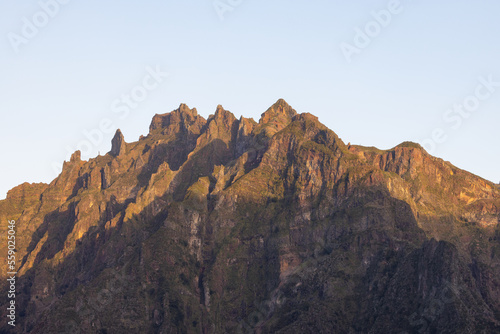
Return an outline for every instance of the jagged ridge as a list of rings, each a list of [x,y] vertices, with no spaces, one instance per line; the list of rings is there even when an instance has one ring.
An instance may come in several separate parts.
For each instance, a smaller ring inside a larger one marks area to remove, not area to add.
[[[260,121],[236,117],[221,106],[206,120],[183,103],[173,112],[153,117],[148,135],[133,143],[126,143],[119,129],[114,136],[110,153],[84,162],[77,151],[51,184],[23,185],[10,191],[6,200],[0,202],[0,218],[18,220],[18,257],[22,259],[19,304],[24,313],[19,332],[47,333],[63,327],[71,320],[85,332],[140,332],[167,331],[225,333],[244,326],[257,327],[263,332],[395,332],[419,330],[424,325],[433,330],[498,330],[500,307],[499,269],[500,239],[498,224],[500,213],[500,190],[493,184],[434,157],[417,144],[405,143],[387,151],[347,144],[310,114],[298,114],[282,98],[262,114]],[[118,271],[128,283],[111,292],[110,301],[100,304],[90,297],[102,294]],[[448,287],[452,293],[439,313],[432,308],[442,289]],[[248,317],[266,300],[269,308],[256,324]]]

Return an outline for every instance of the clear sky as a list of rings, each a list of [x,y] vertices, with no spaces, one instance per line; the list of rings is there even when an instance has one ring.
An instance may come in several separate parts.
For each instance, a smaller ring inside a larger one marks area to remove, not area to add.
[[[120,128],[129,142],[146,133],[154,113],[167,113],[185,102],[207,118],[219,103],[235,114],[256,118],[279,98],[283,98],[299,112],[311,112],[346,142],[388,149],[406,140],[424,143],[433,154],[494,182],[500,182],[500,42],[500,1],[462,1],[386,1],[210,0],[130,1],[26,0],[0,2],[0,74],[1,120],[0,124],[1,160],[0,199],[11,188],[23,182],[50,182],[70,153],[80,147],[84,160],[107,152],[115,129]],[[84,135],[85,130],[93,135],[94,145]],[[106,131],[98,130],[104,119]]]

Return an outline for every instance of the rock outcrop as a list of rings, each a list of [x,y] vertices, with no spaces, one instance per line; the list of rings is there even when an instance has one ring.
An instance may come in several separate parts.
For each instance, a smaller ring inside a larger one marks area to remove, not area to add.
[[[122,155],[126,153],[126,143],[123,136],[122,132],[118,129],[115,134],[112,140],[112,147],[110,153],[112,155],[116,157]]]

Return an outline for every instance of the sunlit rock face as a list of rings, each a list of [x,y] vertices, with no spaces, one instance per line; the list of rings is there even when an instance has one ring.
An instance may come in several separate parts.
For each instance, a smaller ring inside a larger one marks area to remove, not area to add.
[[[492,333],[500,331],[500,189],[495,185],[428,154],[419,144],[405,142],[387,151],[347,144],[309,113],[299,114],[281,98],[263,114],[258,122],[244,117],[238,119],[221,105],[206,120],[184,104],[170,113],[154,116],[147,136],[128,144],[118,129],[109,153],[84,162],[77,151],[51,184],[24,184],[12,189],[0,204],[1,236],[0,252],[7,255],[7,222],[15,219],[17,230],[17,324],[14,329],[3,322],[0,331],[20,333],[265,333]],[[6,319],[7,293],[0,294],[1,316]],[[6,270],[0,272],[2,291],[7,291]]]

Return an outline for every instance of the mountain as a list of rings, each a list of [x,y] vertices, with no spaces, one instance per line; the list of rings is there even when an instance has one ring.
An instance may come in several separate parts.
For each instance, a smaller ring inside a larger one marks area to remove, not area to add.
[[[428,154],[420,145],[407,141],[389,150],[346,144],[332,131],[320,123],[314,115],[297,112],[281,99],[263,113],[259,122],[234,115],[220,106],[206,120],[184,104],[170,113],[153,116],[149,134],[130,144],[118,129],[110,153],[83,162],[78,151],[66,162],[60,175],[49,184],[23,184],[9,191],[6,199],[0,202],[1,254],[7,254],[8,220],[16,220],[17,281],[16,328],[2,322],[0,332],[35,333],[486,333],[500,332],[500,189],[496,185]],[[1,319],[7,317],[7,270],[1,270]]]

